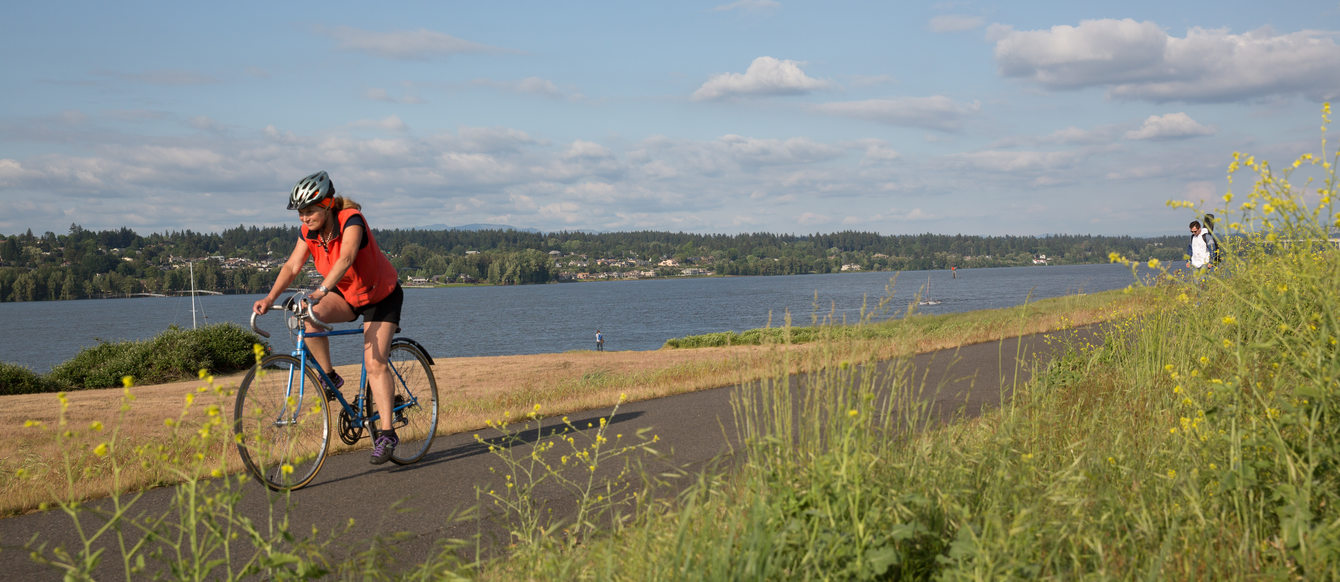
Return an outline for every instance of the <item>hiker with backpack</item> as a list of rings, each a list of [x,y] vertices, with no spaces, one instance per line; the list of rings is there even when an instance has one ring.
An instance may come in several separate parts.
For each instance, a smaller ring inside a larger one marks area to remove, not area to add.
[[[1212,233],[1207,229],[1202,227],[1200,221],[1193,220],[1190,224],[1191,239],[1186,250],[1189,260],[1186,267],[1194,269],[1213,269],[1215,258],[1218,252],[1218,245]]]

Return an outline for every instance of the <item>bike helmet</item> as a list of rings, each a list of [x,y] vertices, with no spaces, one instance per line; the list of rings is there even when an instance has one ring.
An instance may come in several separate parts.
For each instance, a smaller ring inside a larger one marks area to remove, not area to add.
[[[326,171],[320,171],[303,178],[296,183],[291,192],[288,206],[288,210],[301,210],[325,199],[335,196],[335,188]]]

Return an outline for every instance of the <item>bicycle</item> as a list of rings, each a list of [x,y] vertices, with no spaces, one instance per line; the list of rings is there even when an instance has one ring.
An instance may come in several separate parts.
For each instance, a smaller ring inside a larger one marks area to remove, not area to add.
[[[284,311],[291,338],[296,335],[295,347],[290,354],[269,354],[250,370],[239,387],[234,410],[234,434],[238,451],[247,469],[273,491],[292,491],[308,485],[320,470],[329,451],[331,427],[328,402],[339,402],[338,434],[342,442],[352,446],[367,432],[373,437],[380,416],[371,397],[365,361],[360,374],[358,394],[349,402],[340,390],[331,388],[331,380],[315,360],[306,344],[306,338],[362,334],[362,328],[336,329],[315,317],[303,291],[297,293],[273,309]],[[400,441],[390,459],[399,466],[413,463],[425,456],[435,435],[438,421],[438,390],[432,370],[433,359],[417,341],[403,337],[393,338],[388,357],[394,384],[393,425]],[[251,328],[267,339],[271,335],[257,326],[255,313],[251,315]],[[304,322],[310,322],[323,331],[307,332]]]

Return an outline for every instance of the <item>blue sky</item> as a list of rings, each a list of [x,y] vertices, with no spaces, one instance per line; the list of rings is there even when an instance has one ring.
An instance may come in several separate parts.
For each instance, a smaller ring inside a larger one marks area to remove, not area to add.
[[[1340,97],[1340,1],[1293,2],[1285,9],[1243,2],[884,2],[725,0],[714,2],[229,2],[29,2],[8,6],[0,28],[0,234],[122,227],[145,233],[298,223],[284,205],[293,182],[314,170],[329,170],[338,190],[363,204],[373,229],[490,223],[545,230],[823,233],[847,230],[892,233],[1182,235],[1192,211],[1167,208],[1167,199],[1218,202],[1234,150],[1282,164],[1318,147],[1321,103]]]

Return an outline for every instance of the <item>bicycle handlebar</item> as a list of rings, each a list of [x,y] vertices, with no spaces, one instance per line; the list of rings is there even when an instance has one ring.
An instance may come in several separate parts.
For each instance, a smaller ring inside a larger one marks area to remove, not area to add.
[[[256,319],[259,314],[253,311],[250,318],[250,324],[253,331],[262,337],[266,338],[270,338],[271,334],[268,332],[259,328],[256,323]],[[280,307],[278,306],[272,306],[275,307]]]
[[[327,331],[332,330],[333,326],[319,319],[312,310],[312,303],[305,298],[306,293],[300,291],[285,300],[283,304],[272,305],[271,309],[287,311],[291,314],[290,325],[291,329],[295,328],[297,324],[303,321],[308,321],[320,329]],[[256,321],[258,314],[253,311],[250,318],[251,328],[259,335],[265,338],[271,337],[270,333],[258,328]]]

